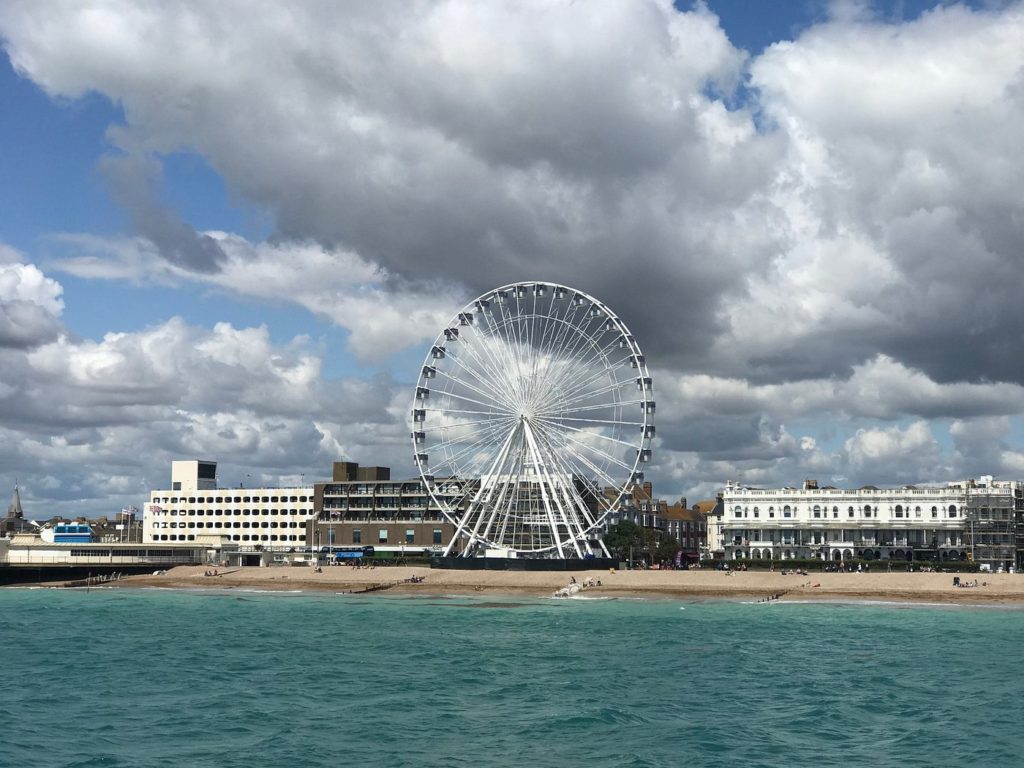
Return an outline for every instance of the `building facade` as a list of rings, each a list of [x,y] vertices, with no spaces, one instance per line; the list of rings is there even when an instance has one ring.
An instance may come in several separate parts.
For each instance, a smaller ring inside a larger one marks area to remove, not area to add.
[[[454,535],[454,527],[442,513],[420,478],[392,481],[388,467],[361,467],[353,462],[334,462],[331,482],[314,484],[315,529],[313,535],[313,545],[319,547],[371,546],[377,551],[398,554],[439,554]],[[452,497],[460,495],[461,489],[452,488]]]
[[[653,486],[651,482],[632,484],[617,506],[609,515],[604,528],[623,521],[631,522],[638,526],[655,532],[660,537],[667,537],[677,542],[680,553],[680,562],[695,562],[700,559],[702,551],[706,550],[708,530],[705,509],[709,506],[709,502],[700,502],[688,508],[685,497],[670,505],[665,500],[653,497]],[[607,488],[604,492],[606,496],[613,499],[616,493],[615,489]]]
[[[706,518],[697,503],[687,508],[685,498],[676,504],[669,505],[663,515],[665,533],[677,542],[680,550],[680,562],[694,563],[700,559],[702,551],[706,548],[707,534]]]
[[[217,487],[216,462],[191,460],[172,462],[171,489],[151,491],[143,523],[143,543],[194,542],[203,537],[221,537],[221,541],[235,543],[242,547],[285,548],[308,547],[308,531],[314,512],[314,488],[243,488],[221,489]]]
[[[994,567],[1009,567],[1015,560],[1016,521],[1021,504],[1022,484],[1016,481],[996,481],[988,475],[979,479],[938,485],[891,488],[864,487],[857,489],[820,488],[814,480],[805,481],[802,488],[760,489],[729,483],[722,494],[721,544],[726,559],[817,559],[838,561],[857,559],[912,560],[976,560]]]

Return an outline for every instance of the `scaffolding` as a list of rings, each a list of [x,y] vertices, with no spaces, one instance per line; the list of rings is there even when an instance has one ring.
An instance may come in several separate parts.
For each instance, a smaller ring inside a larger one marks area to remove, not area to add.
[[[1021,491],[1013,487],[1000,488],[989,485],[967,489],[964,506],[965,513],[964,536],[970,558],[978,564],[987,565],[994,570],[1001,568],[1008,569],[1016,563],[1017,555],[1018,515],[1022,504]]]

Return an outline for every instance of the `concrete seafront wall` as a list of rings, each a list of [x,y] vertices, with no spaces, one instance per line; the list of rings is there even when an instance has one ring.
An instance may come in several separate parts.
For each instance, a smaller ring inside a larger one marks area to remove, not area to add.
[[[163,566],[148,564],[150,565],[91,565],[87,566],[73,565],[0,565],[0,586],[29,585],[50,582],[82,580],[92,576],[100,576],[116,573],[130,575],[151,574]]]

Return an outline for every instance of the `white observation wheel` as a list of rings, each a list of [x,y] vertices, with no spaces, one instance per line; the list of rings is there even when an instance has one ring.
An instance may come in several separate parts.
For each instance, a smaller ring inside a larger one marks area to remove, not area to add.
[[[416,464],[433,500],[456,529],[444,554],[476,555],[498,551],[505,556],[582,557],[607,552],[601,542],[602,526],[630,485],[643,481],[642,465],[649,460],[655,409],[651,381],[642,352],[623,322],[603,303],[580,291],[550,282],[515,283],[490,291],[464,307],[438,335],[419,373],[412,412],[412,434]]]

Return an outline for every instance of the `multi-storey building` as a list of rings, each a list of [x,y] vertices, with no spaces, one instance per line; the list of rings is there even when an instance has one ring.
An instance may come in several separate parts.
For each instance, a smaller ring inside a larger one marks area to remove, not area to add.
[[[681,552],[680,559],[689,562],[695,562],[700,559],[702,550],[706,547],[707,533],[706,518],[701,509],[701,503],[695,504],[691,507],[686,507],[686,499],[682,498],[678,503],[668,506],[664,513],[664,529],[666,534],[678,542]]]
[[[722,493],[722,535],[725,558],[783,559],[810,558],[839,561],[849,559],[940,560],[976,558],[995,567],[1012,565],[1015,533],[1014,514],[1020,504],[1021,484],[1015,481],[995,481],[989,475],[980,479],[937,485],[890,488],[864,487],[857,489],[821,488],[811,479],[800,488],[760,489],[730,483]]]
[[[355,462],[334,462],[331,483],[315,483],[313,492],[316,517],[313,545],[322,547],[371,546],[380,551],[397,553],[438,552],[446,546],[454,534],[454,527],[445,517],[420,478],[397,481],[390,480],[390,469],[386,467],[361,467]],[[452,500],[461,495],[461,488],[451,487]]]
[[[611,510],[606,521],[606,527],[624,521],[631,522],[640,527],[660,531],[664,529],[664,519],[668,506],[667,502],[653,497],[653,484],[649,481],[630,485],[619,501],[618,506]],[[609,504],[618,494],[617,488],[605,488],[603,493]]]
[[[671,506],[665,500],[653,497],[653,486],[650,481],[632,485],[619,502],[619,506],[609,514],[607,526],[623,521],[629,521],[640,527],[655,531],[660,536],[667,536],[678,542],[682,554],[681,559],[691,562],[698,560],[707,543],[707,523],[704,509],[708,507],[708,502],[701,502],[688,509],[685,497]],[[604,492],[606,497],[613,498],[616,493],[614,489],[608,488]]]
[[[172,461],[172,481],[170,490],[152,490],[144,517],[143,542],[196,542],[198,537],[220,537],[221,542],[231,542],[243,547],[259,545],[260,549],[308,547],[307,529],[313,516],[313,488],[238,488],[222,489],[217,487],[216,461]]]
[[[722,494],[720,492],[713,503],[705,503],[701,511],[705,518],[706,532],[706,543],[702,555],[702,559],[721,559],[724,555],[724,521],[725,517]]]
[[[988,563],[992,566],[1008,568],[1017,562],[1017,548],[1018,514],[1024,507],[1024,484],[1017,482],[994,482],[991,477],[983,477],[977,482],[972,482],[967,495],[964,519],[964,531],[967,550],[970,558],[981,563]]]

